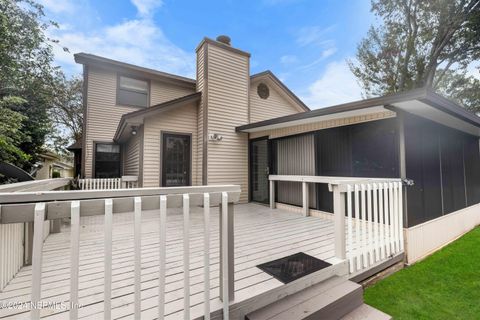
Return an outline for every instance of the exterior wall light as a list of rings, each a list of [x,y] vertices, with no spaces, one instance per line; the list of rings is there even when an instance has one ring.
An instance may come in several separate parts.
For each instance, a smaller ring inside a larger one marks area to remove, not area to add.
[[[137,133],[137,127],[136,126],[132,126],[131,129],[131,133],[132,135],[136,135]]]
[[[219,134],[215,133],[211,134],[210,133],[208,137],[210,141],[218,142],[222,140],[223,138],[223,136]]]

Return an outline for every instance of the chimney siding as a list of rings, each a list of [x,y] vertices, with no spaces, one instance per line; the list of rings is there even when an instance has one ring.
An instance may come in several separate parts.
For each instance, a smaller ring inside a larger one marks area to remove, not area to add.
[[[235,132],[235,127],[249,123],[249,54],[214,41],[203,41],[197,50],[197,90],[203,92],[200,106],[199,115],[199,128],[202,132],[202,150],[203,158],[207,163],[203,168],[203,183],[211,185],[218,184],[235,184],[241,186],[242,192],[240,201],[248,202],[248,135]],[[219,134],[224,138],[220,141],[208,141],[208,134]]]

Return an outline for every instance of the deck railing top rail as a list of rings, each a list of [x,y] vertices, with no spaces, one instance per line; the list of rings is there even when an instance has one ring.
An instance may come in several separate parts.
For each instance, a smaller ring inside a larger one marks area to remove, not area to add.
[[[401,182],[401,178],[383,178],[361,177],[353,177],[331,176],[321,176],[299,175],[269,175],[269,180],[274,181],[286,181],[297,182],[318,183],[322,183],[332,185],[345,185],[349,184],[370,183],[395,182]]]
[[[70,185],[72,178],[54,178],[56,179],[51,179],[37,180],[22,182],[8,184],[0,185],[0,193],[11,192],[20,192],[39,191],[52,190],[64,187]]]
[[[109,190],[53,191],[9,193],[0,193],[0,203],[1,207],[0,224],[11,223],[30,222],[34,221],[34,210],[36,203],[45,203],[45,220],[51,220],[70,217],[70,209],[72,201],[81,201],[80,216],[87,216],[104,214],[104,199],[112,199],[113,205],[113,213],[133,212],[134,208],[133,198],[138,197],[142,199],[142,210],[153,210],[159,208],[158,197],[162,195],[167,195],[167,207],[182,207],[182,197],[185,193],[190,195],[190,206],[199,206],[203,204],[203,193],[209,193],[211,197],[210,203],[217,206],[221,201],[221,193],[227,193],[230,204],[238,202],[241,190],[239,185],[220,185],[218,186],[178,187],[158,188],[146,188]]]

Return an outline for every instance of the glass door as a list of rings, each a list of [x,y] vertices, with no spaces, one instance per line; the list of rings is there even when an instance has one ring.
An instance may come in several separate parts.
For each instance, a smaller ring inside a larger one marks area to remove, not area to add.
[[[268,177],[270,169],[269,166],[269,155],[268,138],[260,138],[262,139],[250,140],[250,197],[252,201],[268,204],[269,202],[269,184]]]
[[[187,186],[191,185],[190,180],[191,146],[191,135],[167,134],[163,134],[163,138],[162,143],[163,143],[162,154],[162,186],[166,187],[181,186]]]

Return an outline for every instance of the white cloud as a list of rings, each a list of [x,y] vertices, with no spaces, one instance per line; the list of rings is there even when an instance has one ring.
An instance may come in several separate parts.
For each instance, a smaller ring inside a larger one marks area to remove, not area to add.
[[[337,48],[336,47],[332,47],[324,50],[320,53],[320,57],[312,62],[305,65],[303,65],[297,68],[297,70],[305,70],[310,69],[315,66],[319,64],[327,58],[331,56],[337,52]]]
[[[54,0],[40,0],[39,3],[44,6],[44,8],[51,12],[56,13],[70,13],[74,12],[75,8],[74,2],[70,0],[60,0],[62,1]]]
[[[293,64],[298,62],[298,58],[294,55],[284,55],[280,58],[280,62],[285,65],[288,65]]]
[[[319,26],[310,26],[301,28],[297,33],[296,41],[302,46],[312,45],[331,46],[334,40],[325,40],[324,38],[326,34],[333,30],[334,26],[333,25],[326,28],[323,28]]]
[[[301,99],[312,109],[331,106],[352,101],[358,100],[362,98],[360,85],[359,87],[354,76],[349,69],[345,61],[335,61],[327,65],[325,70],[318,80],[312,83],[308,88],[308,92]]]
[[[148,19],[139,19],[135,20],[128,20],[119,24],[88,31],[54,30],[52,36],[60,41],[61,46],[54,46],[56,61],[67,68],[67,72],[78,72],[82,69],[73,61],[73,53],[86,52],[125,62],[186,76],[193,77],[195,72],[195,58],[193,53],[188,53],[175,45],[166,37],[160,28]],[[62,48],[67,47],[70,52],[64,52]]]
[[[134,4],[140,16],[144,16],[144,17],[148,16],[152,16],[156,9],[160,8],[163,4],[163,0],[131,0],[132,4]]]

